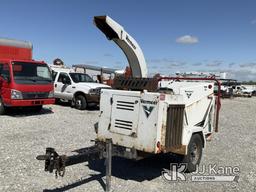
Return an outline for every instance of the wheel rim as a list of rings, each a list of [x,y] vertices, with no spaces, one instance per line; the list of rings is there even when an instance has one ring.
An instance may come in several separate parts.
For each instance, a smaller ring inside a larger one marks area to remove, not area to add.
[[[197,147],[196,143],[193,143],[192,147],[191,148],[191,154],[190,152],[191,160],[192,164],[196,165],[198,163],[200,155],[200,151],[198,145]]]
[[[82,101],[79,99],[77,99],[76,102],[76,106],[79,110],[80,109],[82,105]]]

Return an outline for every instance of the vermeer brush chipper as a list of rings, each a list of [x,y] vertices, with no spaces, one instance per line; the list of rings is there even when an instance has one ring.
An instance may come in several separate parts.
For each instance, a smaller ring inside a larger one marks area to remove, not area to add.
[[[76,155],[67,156],[58,154],[53,148],[47,148],[45,155],[39,155],[36,159],[45,160],[45,171],[53,172],[56,169],[56,174],[63,175],[65,167],[76,164],[95,159],[106,158],[107,192],[110,187],[111,165],[111,156],[117,156],[132,159],[141,159],[155,154],[164,153],[170,153],[179,154],[182,158],[181,162],[187,163],[187,172],[195,171],[196,167],[200,162],[203,149],[206,145],[206,140],[210,137],[214,130],[218,132],[218,122],[220,106],[220,92],[215,97],[213,87],[216,80],[220,91],[220,84],[215,78],[189,78],[169,77],[147,78],[147,69],[145,60],[142,52],[139,46],[133,38],[117,23],[107,16],[94,17],[94,23],[108,38],[118,44],[127,57],[130,66],[132,70],[133,77],[128,78],[116,76],[113,89],[102,89],[100,104],[100,114],[99,121],[95,126],[95,130],[97,134],[95,141],[95,145],[87,148]]]

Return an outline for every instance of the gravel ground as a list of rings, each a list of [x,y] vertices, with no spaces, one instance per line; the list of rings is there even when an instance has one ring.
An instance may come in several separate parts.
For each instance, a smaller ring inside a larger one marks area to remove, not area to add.
[[[93,163],[84,163],[67,168],[65,177],[61,178],[55,179],[54,174],[44,173],[44,164],[34,158],[39,154],[43,154],[46,147],[50,146],[55,147],[58,152],[63,153],[67,153],[72,150],[89,146],[93,144],[90,140],[95,138],[94,125],[98,120],[99,110],[80,111],[73,109],[68,106],[63,106],[53,105],[45,107],[42,113],[38,115],[25,110],[21,111],[10,112],[6,115],[0,117],[0,192],[5,191],[17,192],[26,191],[43,191],[47,192],[70,191],[82,192],[83,191],[103,191],[104,184],[105,180],[104,173],[103,161],[96,161]],[[139,191],[230,191],[256,191],[256,114],[256,98],[237,98],[230,100],[227,99],[222,101],[222,107],[220,119],[220,129],[219,133],[215,134],[211,142],[207,143],[207,147],[204,151],[203,158],[200,165],[216,164],[219,166],[239,166],[240,170],[240,177],[238,183],[234,182],[191,182],[190,178],[191,174],[187,174],[188,181],[178,182],[166,182],[161,176],[162,169],[169,167],[170,158],[166,156],[158,156],[137,162],[127,160],[119,158],[113,158],[113,170],[112,185],[113,191]]]

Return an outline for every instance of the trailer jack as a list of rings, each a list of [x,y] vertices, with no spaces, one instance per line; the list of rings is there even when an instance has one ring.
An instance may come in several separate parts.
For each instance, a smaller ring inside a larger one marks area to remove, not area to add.
[[[79,154],[69,156],[63,155],[59,155],[54,148],[46,148],[46,152],[45,155],[38,155],[35,159],[45,161],[45,171],[52,173],[55,169],[55,177],[58,178],[58,176],[63,177],[65,174],[65,168],[72,165],[78,164],[89,161],[90,160],[97,160],[105,158],[106,172],[106,183],[105,192],[109,192],[111,188],[112,163],[112,149],[113,151],[112,143],[112,139],[106,139],[105,146],[101,143],[96,143],[94,146],[86,148],[81,151],[79,151]]]

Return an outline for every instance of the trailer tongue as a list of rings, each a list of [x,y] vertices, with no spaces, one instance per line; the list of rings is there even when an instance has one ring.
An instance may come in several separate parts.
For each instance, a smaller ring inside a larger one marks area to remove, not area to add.
[[[44,155],[40,155],[36,157],[37,160],[41,160],[45,161],[45,171],[52,173],[55,169],[55,174],[56,178],[59,176],[64,176],[65,172],[65,167],[89,161],[90,160],[98,159],[102,159],[103,157],[103,153],[104,149],[98,145],[96,145],[83,149],[80,153],[80,154],[69,156],[64,155],[60,155],[56,152],[54,148],[46,148],[46,154]]]
[[[106,158],[106,191],[110,191],[111,177],[112,156],[117,156],[136,160],[160,153],[173,153],[181,155],[182,159],[181,162],[186,163],[188,172],[194,172],[196,167],[200,162],[207,138],[212,135],[213,131],[218,131],[218,123],[220,104],[220,84],[215,78],[181,78],[175,77],[161,78],[147,78],[147,72],[146,63],[142,52],[135,40],[129,36],[119,24],[107,16],[101,16],[93,18],[96,25],[108,38],[119,45],[126,55],[132,70],[133,77],[129,78],[119,77],[114,80],[114,89],[102,90],[101,94],[100,109],[100,116],[99,121],[95,126],[96,137],[94,146],[86,148],[75,155],[68,156],[64,155],[60,155],[52,148],[47,148],[45,155],[39,155],[36,159],[45,161],[45,171],[52,172],[55,170],[56,175],[63,176],[65,171],[65,167],[95,159],[99,159]],[[217,98],[213,92],[214,81],[217,81],[219,92]]]

